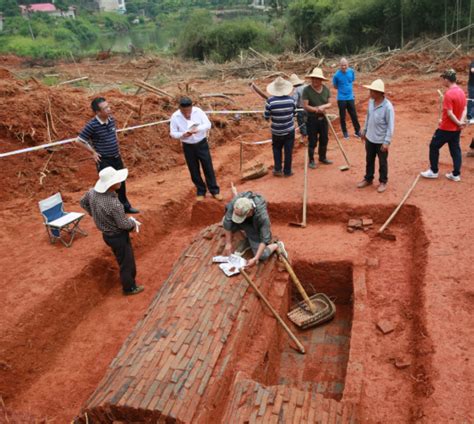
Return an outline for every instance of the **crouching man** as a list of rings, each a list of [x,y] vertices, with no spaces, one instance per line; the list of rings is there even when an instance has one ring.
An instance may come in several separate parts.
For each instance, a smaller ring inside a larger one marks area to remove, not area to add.
[[[89,215],[91,215],[98,229],[102,232],[103,240],[112,250],[119,265],[121,282],[124,295],[132,295],[140,293],[144,290],[144,286],[137,286],[135,281],[136,273],[136,268],[133,250],[130,239],[129,232],[135,229],[140,223],[133,218],[128,218],[125,214],[124,208],[120,201],[116,192],[128,176],[128,169],[115,170],[113,167],[106,167],[100,171],[98,180],[94,187],[89,190],[82,198],[80,202],[82,208],[86,210]]]
[[[259,261],[265,261],[279,248],[282,253],[287,257],[283,242],[272,242],[271,225],[267,209],[267,205],[265,199],[261,195],[249,191],[238,194],[233,200],[226,205],[226,212],[223,221],[223,225],[226,237],[225,244],[224,255],[229,256],[232,252],[232,248],[233,232],[242,231],[246,237],[254,255],[253,258],[248,261],[247,266],[253,266]]]

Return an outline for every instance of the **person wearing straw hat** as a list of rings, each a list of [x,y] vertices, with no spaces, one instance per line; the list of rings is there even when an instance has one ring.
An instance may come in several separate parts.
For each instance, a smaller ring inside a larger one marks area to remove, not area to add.
[[[384,83],[380,78],[367,85],[362,86],[370,91],[370,96],[365,124],[361,136],[362,140],[365,141],[366,155],[366,172],[363,180],[357,184],[357,188],[363,188],[373,184],[375,168],[375,158],[378,157],[379,161],[379,185],[377,190],[380,194],[385,191],[387,187],[388,177],[388,153],[390,144],[393,136],[395,117],[393,105],[385,96],[385,88]]]
[[[172,114],[170,122],[170,136],[181,141],[182,146],[186,162],[192,181],[196,188],[196,200],[199,202],[205,199],[206,191],[210,192],[213,198],[220,201],[223,200],[216,178],[207,137],[211,124],[206,114],[199,107],[193,106],[192,100],[188,97],[181,97],[179,101],[179,109]],[[201,175],[201,167],[204,173],[205,183]]]
[[[356,137],[360,139],[360,125],[358,120],[353,91],[353,83],[355,80],[355,71],[350,67],[346,58],[342,58],[340,61],[340,68],[334,75],[332,80],[334,88],[337,88],[337,100],[339,112],[341,129],[345,139],[349,139],[349,136],[346,125],[346,110],[348,111],[354,128]]]
[[[301,136],[301,142],[305,143],[307,138],[306,119],[306,113],[304,110],[304,106],[303,102],[302,95],[304,89],[307,85],[304,80],[302,80],[295,74],[291,74],[289,80],[292,84],[294,88],[293,97],[295,101],[297,109],[303,109],[296,112],[296,116],[299,129]]]
[[[245,235],[253,253],[254,257],[247,262],[247,266],[252,266],[261,261],[267,260],[273,252],[280,248],[280,250],[287,258],[287,254],[283,242],[272,242],[271,225],[266,202],[262,195],[249,191],[237,194],[226,206],[226,211],[223,220],[223,227],[225,231],[225,242],[224,255],[229,256],[232,252],[232,248],[233,232],[242,231]]]
[[[104,242],[112,249],[118,263],[120,270],[120,278],[124,295],[134,295],[143,291],[145,287],[136,285],[136,267],[133,250],[130,239],[129,232],[133,230],[139,231],[140,222],[133,218],[128,218],[125,214],[123,206],[119,200],[116,192],[120,186],[126,179],[128,175],[128,169],[115,170],[113,167],[107,167],[99,172],[99,179],[94,186],[81,198],[80,203],[81,207],[86,210],[88,214],[92,216],[96,226],[102,233]]]
[[[264,117],[266,120],[271,119],[272,146],[274,163],[273,175],[288,177],[293,175],[292,168],[292,153],[294,144],[295,134],[294,118],[296,110],[295,100],[290,95],[293,90],[293,85],[288,81],[278,76],[274,81],[267,86],[267,92],[271,95],[267,99],[265,104]],[[282,170],[282,150],[284,150],[284,164]]]
[[[452,181],[457,182],[461,181],[462,151],[461,153],[460,140],[461,130],[465,128],[466,124],[465,120],[466,116],[466,97],[464,92],[456,83],[457,79],[455,70],[449,69],[439,76],[447,90],[444,94],[442,116],[439,125],[432,138],[429,148],[429,153],[430,169],[420,173],[423,178],[434,179],[438,178],[439,151],[447,142],[453,162],[453,171],[445,174],[446,178]]]
[[[123,169],[124,165],[121,156],[117,137],[115,120],[114,120],[110,106],[104,97],[95,97],[91,103],[91,107],[96,116],[87,123],[80,133],[77,139],[80,145],[90,152],[96,163],[98,173],[103,169],[110,166],[118,170]],[[134,214],[139,212],[139,210],[131,206],[126,193],[126,185],[124,181],[120,186],[118,190],[118,198],[123,205],[126,213]]]
[[[325,115],[327,109],[331,106],[330,99],[330,90],[322,83],[328,79],[324,77],[322,69],[318,68],[314,68],[312,72],[305,78],[310,78],[311,84],[304,88],[302,96],[304,107],[307,113],[307,129],[309,144],[308,143],[309,167],[315,170],[316,166],[314,159],[314,151],[319,142],[318,150],[319,162],[326,164],[333,164],[326,156],[328,140],[328,124]]]

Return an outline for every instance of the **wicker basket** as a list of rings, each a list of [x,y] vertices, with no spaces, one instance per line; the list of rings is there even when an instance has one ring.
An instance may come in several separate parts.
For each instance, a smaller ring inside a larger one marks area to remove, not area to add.
[[[299,302],[294,309],[287,314],[288,317],[294,324],[303,329],[323,324],[333,318],[336,312],[336,305],[330,300],[328,296],[323,293],[318,293],[310,297],[311,302],[316,306],[316,312],[312,313],[304,301]]]

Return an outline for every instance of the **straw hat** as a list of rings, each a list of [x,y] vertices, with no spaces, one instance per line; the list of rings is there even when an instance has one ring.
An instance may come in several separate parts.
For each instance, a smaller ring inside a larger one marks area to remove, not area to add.
[[[277,77],[273,82],[267,85],[266,89],[269,94],[275,96],[284,96],[288,95],[292,92],[293,88],[293,84],[286,80],[281,77]]]
[[[372,85],[364,85],[363,87],[368,89],[371,90],[383,93],[385,93],[384,83],[381,79],[377,79],[370,84]]]
[[[231,218],[233,222],[239,224],[243,222],[246,218],[250,211],[255,205],[253,201],[246,197],[241,197],[236,200],[234,204],[233,213]]]
[[[320,79],[325,80],[327,81],[328,79],[324,77],[322,69],[317,67],[312,70],[311,74],[305,76],[308,78],[316,78]]]
[[[296,74],[291,74],[290,78],[289,76],[289,81],[291,82],[293,86],[295,86],[299,85],[304,84],[305,81],[300,79]]]
[[[113,167],[106,167],[100,171],[99,175],[99,179],[95,185],[94,190],[99,193],[104,193],[113,185],[125,181],[128,175],[128,169],[115,170]]]

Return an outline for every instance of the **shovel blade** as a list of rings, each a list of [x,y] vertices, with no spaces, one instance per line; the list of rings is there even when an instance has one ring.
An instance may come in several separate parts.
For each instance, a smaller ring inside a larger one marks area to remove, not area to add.
[[[346,171],[350,169],[349,166],[343,165],[345,166],[341,166],[340,165],[339,170],[343,172],[344,171]]]
[[[289,225],[291,226],[293,226],[304,227],[302,228],[306,227],[306,223],[290,222]]]

